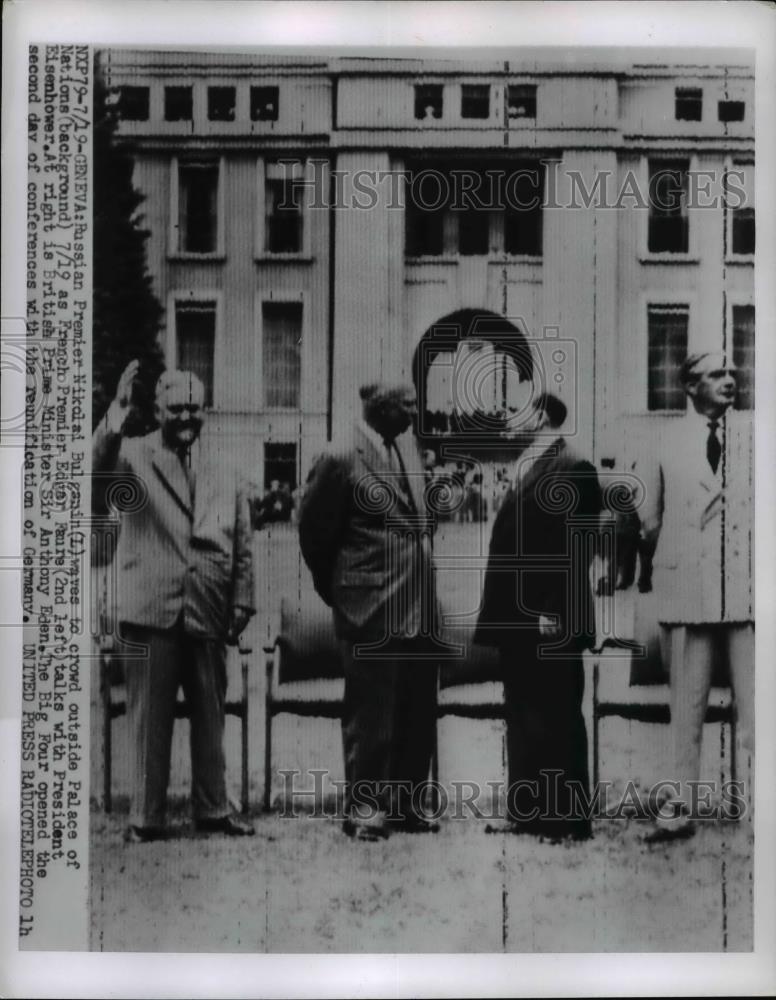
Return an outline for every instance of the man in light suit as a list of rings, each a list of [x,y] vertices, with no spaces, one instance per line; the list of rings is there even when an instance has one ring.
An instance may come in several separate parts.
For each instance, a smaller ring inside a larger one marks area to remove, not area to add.
[[[595,621],[589,576],[591,560],[597,546],[601,495],[596,471],[558,431],[566,419],[566,405],[557,397],[545,392],[536,398],[523,429],[532,437],[517,462],[515,484],[503,500],[494,523],[475,642],[499,649],[504,689],[509,788],[506,823],[488,825],[485,832],[527,834],[546,837],[551,842],[588,839],[591,835],[590,817],[584,813],[583,798],[589,798],[587,735],[582,709],[584,685],[583,651],[595,644]]]
[[[93,470],[110,481],[132,482],[139,493],[138,503],[122,513],[117,555],[118,617],[121,639],[138,647],[139,657],[125,657],[128,721],[132,740],[130,821],[125,838],[130,842],[150,841],[165,835],[166,796],[177,691],[182,684],[191,714],[192,795],[195,824],[198,830],[236,835],[252,834],[252,827],[231,812],[226,791],[223,741],[226,682],[226,643],[235,643],[253,612],[253,582],[248,503],[236,472],[223,462],[203,462],[197,443],[203,422],[204,388],[191,373],[172,371],[161,375],[155,392],[159,430],[137,439],[122,436],[139,362],[132,361],[121,376],[115,398],[95,432],[93,442]]]
[[[714,648],[722,649],[729,663],[740,741],[745,751],[754,752],[754,630],[751,553],[752,508],[749,427],[734,424],[729,412],[736,395],[735,371],[721,353],[705,353],[688,356],[679,374],[691,405],[662,450],[659,466],[645,467],[645,502],[641,515],[646,552],[654,557],[654,585],[658,606],[658,619],[666,634],[670,663],[671,714],[674,772],[669,778],[675,783],[659,810],[655,829],[646,837],[649,842],[689,837],[694,831],[691,781],[699,781],[702,733],[711,683]]]
[[[336,634],[341,641],[346,680],[342,724],[347,790],[345,832],[362,840],[378,840],[388,835],[389,829],[411,832],[435,832],[439,828],[424,817],[417,792],[428,778],[436,721],[437,662],[434,657],[436,602],[430,532],[424,502],[424,475],[416,441],[409,430],[416,416],[415,391],[410,386],[374,384],[361,388],[363,417],[347,436],[314,464],[300,507],[299,524],[301,550],[319,594],[332,609]]]

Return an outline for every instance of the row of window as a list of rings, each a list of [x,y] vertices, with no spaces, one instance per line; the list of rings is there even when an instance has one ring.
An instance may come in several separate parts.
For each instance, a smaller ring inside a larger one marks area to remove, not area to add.
[[[455,182],[447,165],[424,169],[427,183],[410,186],[406,213],[405,252],[408,256],[485,255],[502,253],[541,257],[543,234],[544,169],[542,164],[511,162],[509,172],[480,168],[468,170],[473,191],[488,191],[487,203],[472,197],[460,204]],[[219,251],[219,205],[220,161],[180,161],[177,171],[177,252],[192,254],[213,254]],[[647,231],[647,251],[656,254],[686,254],[690,253],[689,187],[689,159],[657,159],[649,161],[649,207]],[[266,164],[264,188],[264,252],[274,254],[300,254],[304,249],[304,227],[302,165],[297,163],[296,178],[288,164]],[[729,253],[747,257],[755,252],[755,209],[745,203],[730,210]],[[509,192],[494,189],[493,178],[509,184]]]
[[[302,304],[294,302],[263,302],[262,307],[262,354],[263,400],[265,409],[299,409],[301,400]],[[680,304],[653,304],[648,307],[647,340],[647,407],[649,411],[674,411],[686,409],[686,395],[679,379],[679,370],[688,353],[689,306]],[[213,395],[216,329],[216,302],[177,302],[175,308],[176,363],[179,368],[195,372],[205,385],[207,407],[213,405]],[[738,368],[736,408],[749,410],[754,408],[755,313],[753,304],[732,306],[731,354],[733,364]]]
[[[537,110],[537,86],[532,84],[507,85],[504,96],[507,119],[535,119]],[[463,119],[486,120],[491,117],[491,84],[462,84],[460,99],[460,114]],[[119,114],[126,121],[148,121],[150,114],[150,90],[148,86],[126,85],[119,88]],[[444,87],[437,83],[424,83],[414,85],[414,115],[417,120],[441,119],[444,111]],[[236,118],[236,87],[231,85],[212,85],[207,88],[207,116],[209,121],[232,122]],[[251,121],[277,121],[279,112],[279,87],[275,85],[250,86],[249,111]],[[164,120],[169,121],[191,121],[193,117],[193,89],[191,85],[172,85],[164,87]],[[703,117],[703,88],[677,87],[675,91],[675,119],[685,121],[701,121]],[[724,99],[717,102],[717,117],[720,122],[726,123],[743,121],[745,117],[745,101]]]
[[[137,85],[119,87],[118,108],[120,117],[127,121],[147,121],[150,116],[150,87]],[[189,121],[193,120],[193,88],[189,84],[164,87],[164,121]],[[250,86],[249,111],[251,121],[277,121],[279,112],[279,87],[274,85],[266,86]],[[209,121],[230,122],[235,120],[236,102],[236,86],[223,85],[207,87],[207,115]]]
[[[655,304],[648,307],[648,380],[647,405],[649,411],[668,411],[685,410],[687,405],[686,394],[679,380],[679,369],[688,354],[688,338],[689,306],[675,304],[665,305]],[[754,393],[755,311],[753,305],[733,305],[732,310],[732,329],[731,360],[738,370],[736,409],[754,409]]]
[[[296,409],[300,408],[301,371],[302,304],[294,302],[263,302],[262,307],[262,349],[263,403],[265,409]],[[215,301],[184,301],[175,304],[175,335],[176,367],[197,374],[205,387],[205,406],[213,406],[217,307]]]
[[[677,87],[675,91],[675,120],[690,121],[703,121],[703,92],[702,88]],[[745,102],[741,100],[733,100],[725,99],[717,101],[717,118],[721,123],[739,122],[745,119]]]

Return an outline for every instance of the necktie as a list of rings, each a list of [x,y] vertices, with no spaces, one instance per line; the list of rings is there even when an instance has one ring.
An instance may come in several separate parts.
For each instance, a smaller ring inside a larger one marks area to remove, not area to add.
[[[721,455],[722,446],[717,434],[719,422],[713,419],[709,421],[709,435],[707,441],[707,450],[706,448],[707,459],[714,474],[716,475]]]
[[[195,482],[194,471],[191,462],[191,452],[181,452],[179,455],[181,463],[187,483],[189,491],[189,496],[192,509],[194,504]]]

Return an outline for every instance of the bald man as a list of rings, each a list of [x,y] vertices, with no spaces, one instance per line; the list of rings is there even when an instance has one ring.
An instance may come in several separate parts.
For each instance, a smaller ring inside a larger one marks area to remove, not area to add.
[[[193,812],[196,829],[236,836],[254,832],[245,821],[232,814],[226,791],[223,739],[226,684],[226,643],[235,643],[254,610],[250,524],[247,499],[236,470],[222,461],[204,462],[197,445],[204,419],[204,389],[197,376],[175,370],[161,375],[156,389],[157,432],[130,439],[123,434],[139,363],[133,360],[120,377],[116,397],[95,432],[93,442],[93,471],[105,481],[125,481],[138,495],[122,512],[117,557],[117,616],[121,640],[136,646],[136,655],[125,655],[128,720],[132,743],[130,820],[125,839],[130,842],[143,842],[164,837],[171,743],[178,687],[182,686],[189,706]]]
[[[424,817],[419,795],[428,777],[435,733],[437,665],[434,655],[436,601],[430,527],[426,513],[424,471],[416,440],[410,431],[416,415],[416,396],[412,386],[372,384],[361,387],[362,419],[312,469],[300,509],[299,525],[301,549],[319,595],[332,609],[336,634],[341,641],[345,678],[342,726],[347,787],[345,833],[360,840],[379,840],[391,831],[434,832],[439,828]]]

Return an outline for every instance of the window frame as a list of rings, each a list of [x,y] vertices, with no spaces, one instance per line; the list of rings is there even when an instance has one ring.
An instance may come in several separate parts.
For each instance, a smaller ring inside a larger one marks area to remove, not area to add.
[[[504,113],[507,124],[510,126],[517,122],[531,122],[535,124],[537,120],[538,110],[538,84],[530,81],[515,81],[507,83],[504,89]],[[534,113],[531,117],[530,115],[509,117],[509,94],[510,90],[518,88],[530,88],[534,91],[532,97],[534,104]],[[520,124],[513,127],[525,127]]]
[[[699,124],[703,122],[706,105],[704,90],[702,86],[696,85],[683,85],[674,87],[674,120],[680,122],[692,122]],[[680,92],[690,93],[688,92],[700,93],[700,116],[697,118],[690,118],[680,117],[677,113],[677,104]]]
[[[650,212],[648,204],[647,210],[638,212],[642,218],[640,237],[640,262],[650,264],[677,264],[681,265],[696,264],[700,262],[698,242],[698,224],[694,214],[695,209],[687,207],[688,233],[688,248],[686,252],[674,253],[667,251],[649,251],[649,230]],[[644,153],[641,158],[639,169],[640,190],[649,203],[650,179],[650,161],[675,161],[680,159],[688,161],[688,173],[698,172],[698,155],[693,153],[660,150]]]
[[[460,89],[459,116],[462,121],[468,122],[480,122],[484,123],[492,121],[495,105],[493,87],[490,81],[467,81],[460,84]],[[487,92],[487,115],[464,115],[464,108],[465,92],[468,88],[479,88]]]
[[[216,261],[225,259],[224,221],[225,217],[225,157],[211,158],[206,156],[186,158],[172,156],[170,163],[170,198],[169,209],[168,258],[177,260]],[[183,250],[180,245],[179,211],[180,185],[180,167],[198,163],[218,166],[218,175],[216,201],[216,246],[214,251],[201,252]]]
[[[218,411],[224,395],[220,384],[221,356],[223,333],[223,293],[217,289],[173,289],[167,295],[167,331],[165,341],[165,362],[168,369],[178,368],[178,350],[177,305],[212,302],[215,306],[215,316],[213,358],[213,402],[208,412]]]
[[[621,370],[625,373],[620,389],[621,412],[650,418],[683,417],[687,410],[650,410],[648,406],[649,398],[649,307],[672,306],[686,306],[688,311],[688,333],[687,344],[688,354],[696,351],[710,349],[706,344],[699,343],[697,329],[699,311],[697,293],[686,289],[680,290],[663,286],[653,286],[641,292],[638,299],[638,317],[635,326],[638,335],[633,343],[620,342],[618,357],[630,360],[635,357],[635,362],[623,365]]]
[[[728,333],[727,342],[727,352],[732,363],[733,358],[734,342],[734,310],[738,307],[751,307],[754,311],[754,336],[755,360],[757,349],[757,309],[753,293],[744,291],[728,293],[726,306],[727,312],[726,320]],[[732,412],[754,414],[756,410],[756,363],[752,367],[753,393],[755,400],[755,406],[751,408],[742,408],[734,407]]]
[[[305,363],[306,347],[310,340],[310,320],[308,304],[308,294],[302,289],[295,291],[283,291],[277,292],[257,291],[254,296],[254,326],[256,334],[256,374],[261,413],[275,415],[289,414],[294,415],[301,415],[304,409],[304,401],[306,397],[305,377],[308,365]],[[264,317],[263,308],[265,304],[284,304],[301,306],[301,341],[299,359],[300,368],[299,381],[299,405],[295,407],[268,407],[265,393],[264,352]]]
[[[266,196],[267,168],[268,162],[274,164],[282,161],[275,158],[258,157],[256,169],[256,210],[254,230],[254,260],[258,262],[264,261],[309,263],[313,260],[311,248],[311,216],[308,210],[308,192],[314,190],[315,180],[312,163],[309,158],[283,157],[282,162],[294,162],[301,167],[301,178],[304,184],[301,197],[301,215],[302,237],[300,250],[292,252],[273,252],[266,249],[267,236],[266,217]]]
[[[239,105],[239,93],[240,89],[236,84],[228,83],[207,82],[205,88],[205,113],[206,121],[210,124],[221,125],[229,123],[236,123],[239,119],[238,115]],[[217,90],[225,91],[230,90],[234,92],[234,101],[232,117],[230,118],[211,117],[211,92]]]
[[[249,83],[248,90],[248,119],[252,126],[259,125],[270,125],[276,123],[280,120],[280,87],[279,83],[255,83]],[[251,113],[252,105],[252,91],[262,89],[273,89],[277,94],[275,113],[275,118],[254,118]]]
[[[733,249],[733,226],[734,210],[725,205],[724,210],[725,238],[726,252],[725,259],[726,263],[751,265],[755,262],[756,246],[757,214],[756,209],[756,166],[754,158],[750,159],[736,159],[727,156],[724,167],[725,174],[742,167],[747,173],[744,186],[747,194],[747,207],[751,207],[754,211],[755,235],[755,253],[735,253]],[[749,189],[754,187],[754,192]]]

